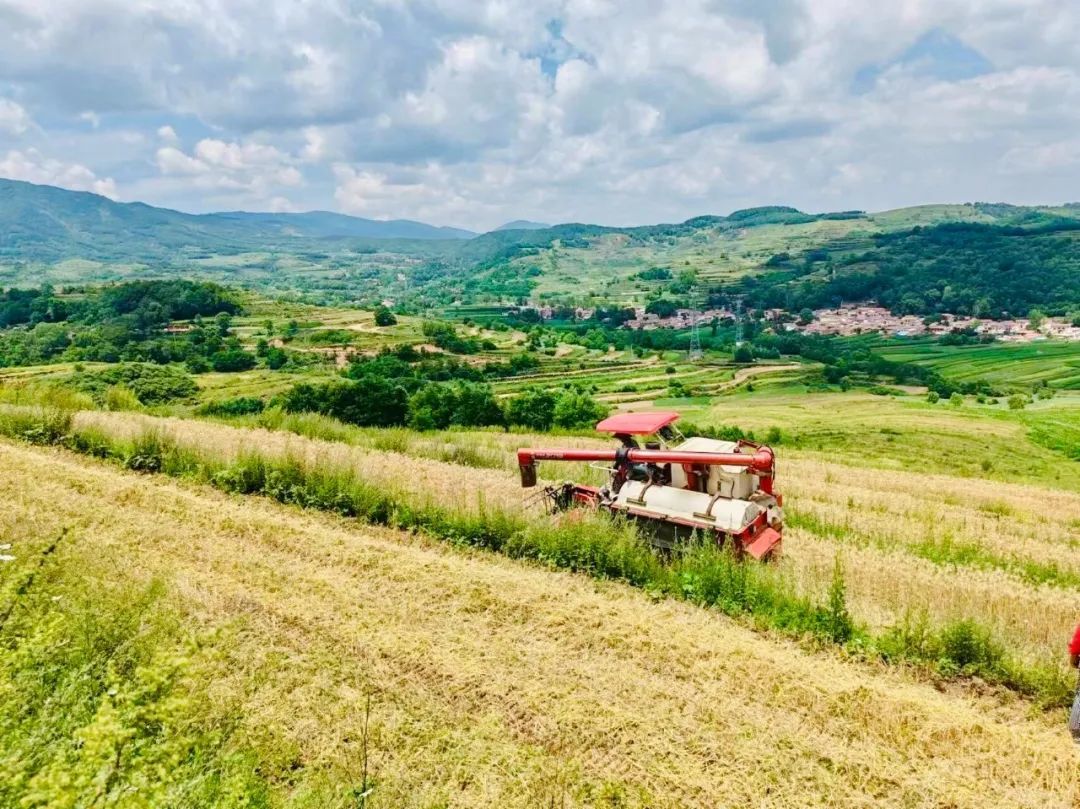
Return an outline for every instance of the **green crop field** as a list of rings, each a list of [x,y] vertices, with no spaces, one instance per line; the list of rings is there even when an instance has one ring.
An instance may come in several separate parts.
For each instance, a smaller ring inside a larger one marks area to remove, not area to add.
[[[944,346],[929,339],[905,340],[892,339],[879,341],[872,344],[875,351],[890,360],[901,362],[912,362],[933,368],[949,379],[960,381],[984,380],[1008,386],[1028,386],[1043,381],[1056,388],[1080,390],[1080,341],[1039,341],[1027,343],[998,343],[970,346]]]

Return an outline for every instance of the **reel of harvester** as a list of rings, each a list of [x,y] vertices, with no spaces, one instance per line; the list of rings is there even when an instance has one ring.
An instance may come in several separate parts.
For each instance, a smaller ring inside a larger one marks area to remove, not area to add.
[[[573,483],[545,486],[542,494],[548,511],[563,511],[576,506],[599,509],[637,521],[654,546],[670,549],[698,534],[761,561],[779,556],[783,523],[782,496],[774,489],[775,459],[771,448],[746,440],[732,442],[700,437],[684,439],[673,425],[679,416],[675,412],[621,413],[597,423],[597,432],[611,433],[620,445],[610,449],[519,449],[517,455],[523,488],[536,487],[538,461],[605,462],[609,482],[599,487]]]

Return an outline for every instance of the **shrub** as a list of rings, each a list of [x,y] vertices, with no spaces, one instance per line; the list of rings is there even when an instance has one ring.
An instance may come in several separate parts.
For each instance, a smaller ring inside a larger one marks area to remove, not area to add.
[[[197,392],[198,387],[192,376],[177,366],[159,365],[140,363],[129,363],[94,371],[77,373],[72,376],[70,384],[77,389],[88,393],[100,404],[104,404],[107,391],[114,386],[121,385],[131,391],[142,405],[154,405],[186,400]]]
[[[107,410],[114,411],[128,411],[141,409],[141,403],[136,395],[128,388],[122,385],[114,385],[106,390],[104,398],[104,404]]]
[[[284,366],[288,359],[288,355],[283,349],[276,347],[270,347],[266,353],[265,360],[267,368],[273,370],[277,370]]]
[[[380,306],[375,309],[374,319],[377,326],[382,327],[386,327],[396,325],[398,321],[395,315],[385,306]]]
[[[196,412],[200,415],[233,416],[251,415],[261,413],[265,408],[265,403],[257,397],[235,397],[227,399],[210,402],[199,407]]]

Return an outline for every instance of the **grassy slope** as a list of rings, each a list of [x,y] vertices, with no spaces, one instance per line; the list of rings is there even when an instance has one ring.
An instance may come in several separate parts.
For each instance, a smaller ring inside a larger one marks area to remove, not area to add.
[[[337,520],[122,472],[57,453],[1,444],[0,496],[21,506],[0,516],[0,528],[21,560],[41,547],[42,538],[69,527],[73,537],[54,565],[79,570],[83,555],[111,566],[110,583],[162,578],[194,629],[228,628],[209,639],[219,676],[211,680],[216,701],[240,701],[238,736],[258,755],[276,805],[344,806],[360,779],[359,744],[365,693],[373,694],[372,767],[377,781],[372,806],[715,805],[719,795],[729,805],[837,806],[1070,806],[1080,795],[1074,752],[1058,723],[976,697],[940,692],[897,675],[762,638],[707,611],[676,603],[653,604],[642,592],[524,566],[486,555],[464,554],[384,531],[356,530]],[[105,515],[123,510],[123,522]]]

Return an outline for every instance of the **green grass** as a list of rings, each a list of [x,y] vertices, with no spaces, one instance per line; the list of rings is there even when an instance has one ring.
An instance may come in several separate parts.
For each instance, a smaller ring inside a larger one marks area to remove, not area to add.
[[[714,399],[708,409],[686,410],[687,419],[701,425],[737,425],[762,437],[772,426],[781,429],[784,448],[826,453],[837,460],[863,465],[1013,481],[1031,481],[1068,489],[1080,488],[1080,466],[1068,460],[1076,457],[1076,437],[1080,429],[1080,396],[1062,394],[1039,402],[1022,411],[979,405],[970,397],[961,408],[942,402],[932,406],[921,396],[876,396],[862,391],[808,392],[805,385],[788,381],[771,385],[755,383],[754,392],[741,391]]]
[[[159,583],[117,585],[112,571],[80,550],[78,536],[66,533],[53,537],[27,537],[18,544],[22,552],[17,562],[0,567],[0,805],[30,807],[113,806],[117,807],[176,806],[270,807],[262,762],[270,760],[234,732],[241,720],[236,705],[210,696],[220,675],[208,639],[194,632]]]

